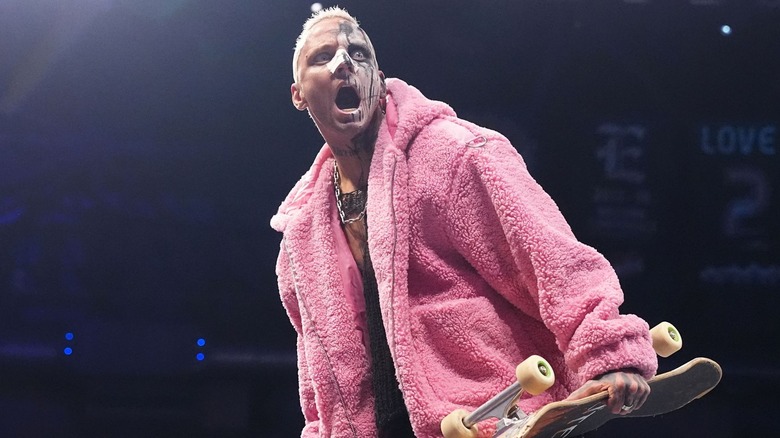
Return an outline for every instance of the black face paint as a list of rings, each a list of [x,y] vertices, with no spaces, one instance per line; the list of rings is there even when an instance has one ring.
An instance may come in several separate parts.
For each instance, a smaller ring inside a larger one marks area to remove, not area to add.
[[[340,34],[344,34],[347,38],[354,32],[353,24],[346,21],[343,21],[339,23],[339,32]]]
[[[380,91],[376,83],[380,80],[378,69],[374,55],[370,47],[370,41],[364,31],[350,22],[344,21],[339,23],[338,38],[340,47],[346,47],[349,53],[342,54],[344,63],[350,63],[352,67],[352,74],[346,75],[346,85],[354,87],[360,97],[360,103],[357,110],[350,114],[350,119],[353,123],[362,121],[369,117],[373,117],[377,107],[380,96]],[[356,62],[352,57],[356,50],[363,50],[364,59]],[[335,73],[336,69],[331,69]]]

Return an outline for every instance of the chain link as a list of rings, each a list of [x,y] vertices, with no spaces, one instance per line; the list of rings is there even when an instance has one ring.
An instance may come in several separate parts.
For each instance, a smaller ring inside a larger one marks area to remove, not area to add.
[[[366,213],[367,202],[363,202],[363,207],[357,217],[347,219],[346,214],[343,209],[341,198],[342,195],[340,187],[340,176],[338,170],[337,164],[334,159],[334,187],[337,207],[342,224],[350,224],[358,221],[364,218]],[[359,189],[355,192],[361,192]]]

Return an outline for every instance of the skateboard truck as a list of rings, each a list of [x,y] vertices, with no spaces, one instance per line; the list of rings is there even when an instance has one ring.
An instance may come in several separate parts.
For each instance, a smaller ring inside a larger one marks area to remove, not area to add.
[[[470,413],[462,409],[455,410],[444,418],[441,423],[441,429],[445,438],[476,438],[478,434],[477,423],[492,418],[498,418],[496,437],[504,431],[511,428],[517,428],[522,423],[527,422],[530,417],[517,406],[517,402],[521,395],[526,392],[532,395],[537,395],[552,386],[555,379],[553,370],[549,363],[541,357],[535,355],[529,357],[517,366],[516,371],[517,381]],[[674,326],[667,322],[662,322],[653,328],[650,333],[654,349],[659,356],[667,357],[682,348],[682,339],[679,332]]]
[[[524,420],[527,416],[516,404],[521,395],[526,392],[537,395],[552,386],[555,380],[553,369],[547,361],[538,355],[533,355],[528,358],[518,365],[516,369],[516,375],[517,381],[486,402],[470,414],[462,409],[455,410],[442,420],[441,425],[442,432],[446,438],[469,438],[476,437],[478,433],[477,423],[490,418],[499,418],[497,429],[501,430],[511,427]]]

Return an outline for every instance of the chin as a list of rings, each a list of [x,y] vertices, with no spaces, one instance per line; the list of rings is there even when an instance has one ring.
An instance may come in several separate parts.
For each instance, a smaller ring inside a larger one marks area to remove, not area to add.
[[[339,113],[334,119],[337,124],[347,129],[351,129],[357,126],[362,126],[366,124],[366,118],[363,111],[358,110],[352,113]]]

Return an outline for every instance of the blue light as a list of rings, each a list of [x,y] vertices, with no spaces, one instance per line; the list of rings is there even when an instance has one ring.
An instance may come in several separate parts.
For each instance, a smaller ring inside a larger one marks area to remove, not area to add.
[[[72,348],[68,347],[65,347],[63,351],[65,355],[70,356],[73,352]]]
[[[65,335],[65,339],[68,341],[70,341],[74,339],[74,334],[71,332],[67,332]]]
[[[203,361],[205,359],[205,355],[203,353],[199,353],[196,355],[196,359],[199,361]]]
[[[200,337],[197,341],[197,345],[200,347],[201,347],[205,346],[206,342],[205,339],[201,338]]]
[[[727,36],[731,35],[732,34],[732,30],[731,26],[727,25],[723,25],[720,30],[721,30],[722,35]]]

